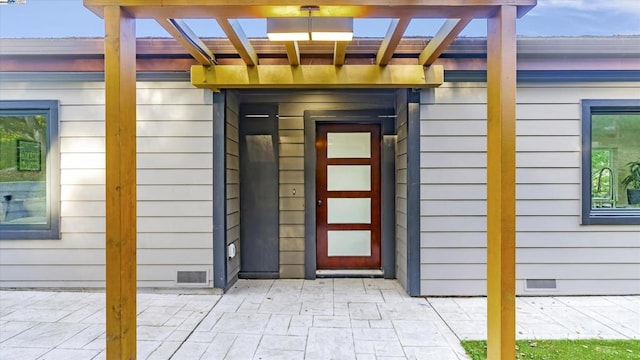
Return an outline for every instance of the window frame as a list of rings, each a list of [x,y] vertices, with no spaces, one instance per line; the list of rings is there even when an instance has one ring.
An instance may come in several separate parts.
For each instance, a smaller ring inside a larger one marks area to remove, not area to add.
[[[637,112],[640,114],[640,99],[613,99],[609,100],[599,99],[585,99],[581,101],[582,111],[582,115],[581,119],[582,123],[582,164],[581,169],[582,181],[581,185],[582,189],[581,203],[582,211],[582,225],[631,225],[640,224],[640,209],[592,209],[592,170],[591,166],[592,160],[592,115]]]
[[[46,192],[47,224],[24,224],[0,225],[0,240],[61,240],[60,229],[60,184],[59,119],[59,100],[0,100],[0,115],[9,113],[13,111],[27,114],[46,114],[47,118],[46,170]]]

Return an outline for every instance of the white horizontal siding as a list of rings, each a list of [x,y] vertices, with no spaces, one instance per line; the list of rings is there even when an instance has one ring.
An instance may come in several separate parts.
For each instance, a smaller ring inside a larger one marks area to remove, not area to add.
[[[566,282],[570,280],[579,280],[587,277],[591,280],[595,281],[602,280],[637,280],[637,268],[632,264],[613,264],[609,265],[612,271],[616,271],[616,275],[600,272],[597,266],[587,263],[569,264],[544,264],[544,266],[533,264],[519,264],[516,274],[519,279],[554,279],[558,273],[562,273],[562,280]],[[435,280],[448,280],[451,273],[460,273],[465,280],[482,280],[486,279],[486,264],[473,264],[469,263],[457,264],[443,263],[445,264],[434,264],[422,265],[421,270],[421,274]]]
[[[621,264],[628,264],[633,265],[640,256],[640,248],[614,248],[610,249],[612,257],[609,259],[602,258],[601,253],[602,249],[598,248],[554,247],[554,251],[550,252],[548,248],[530,248],[519,246],[516,252],[516,256],[519,264],[596,264],[602,263]],[[421,250],[421,259],[426,263],[431,265],[436,264],[454,264],[458,263],[467,264],[482,264],[486,263],[487,252],[485,248],[451,248],[443,247],[441,248],[426,248]],[[604,273],[603,276],[611,276],[611,274]],[[632,273],[626,275],[638,275]]]
[[[188,82],[139,82],[137,92],[138,242],[138,286],[176,287],[176,272],[180,270],[206,271],[210,280],[213,260],[212,241],[212,95],[210,91],[193,88]],[[104,287],[105,203],[105,167],[104,82],[1,82],[0,87],[4,99],[32,100],[51,99],[60,101],[59,118],[61,225],[61,240],[12,240],[0,241],[0,286],[31,287]]]
[[[638,294],[640,291],[640,283],[635,279],[601,279],[597,280],[591,279],[586,280],[582,279],[577,279],[557,280],[557,287],[563,289],[562,292],[558,290],[529,290],[525,288],[525,280],[519,279],[516,282],[516,293],[534,296],[545,295],[561,295],[565,294],[584,295],[611,295],[611,288],[617,289],[617,292],[621,294]],[[448,279],[446,280],[421,280],[421,288],[423,292],[428,292],[434,296],[459,296],[482,295],[486,294],[486,280],[470,280]]]
[[[606,248],[629,247],[629,242],[627,239],[637,235],[637,232],[633,230],[625,232],[617,232],[615,238],[609,238],[609,231],[602,229],[595,229],[594,231],[577,233],[572,233],[568,237],[566,233],[560,232],[537,231],[535,232],[522,232],[518,233],[517,242],[518,247],[537,248],[535,247],[546,248]],[[478,247],[485,248],[486,244],[486,232],[476,232],[448,231],[446,232],[421,232],[421,246],[423,249],[428,248],[473,248]]]
[[[638,97],[638,83],[536,83],[520,85],[517,93],[516,194],[517,263],[518,293],[553,294],[627,294],[640,292],[640,234],[638,226],[580,226],[581,200],[581,99],[621,99]],[[486,88],[484,83],[448,83],[437,89],[423,91],[421,95],[421,265],[422,293],[428,295],[481,295],[486,293],[486,125]],[[530,291],[524,288],[524,279],[557,279],[558,289]]]

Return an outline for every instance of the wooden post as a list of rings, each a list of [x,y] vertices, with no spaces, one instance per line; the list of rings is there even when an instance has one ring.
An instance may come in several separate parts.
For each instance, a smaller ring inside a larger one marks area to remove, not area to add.
[[[136,353],[136,50],[135,21],[119,6],[106,6],[104,10],[105,28],[106,148],[106,343],[107,359],[136,359]]]
[[[515,108],[516,104],[516,34],[515,30],[516,6],[500,6],[496,14],[488,20],[487,76],[488,144],[487,156],[488,161],[487,172],[488,191],[487,196],[487,236],[488,356],[488,360],[502,360],[515,359],[515,231],[516,134]]]

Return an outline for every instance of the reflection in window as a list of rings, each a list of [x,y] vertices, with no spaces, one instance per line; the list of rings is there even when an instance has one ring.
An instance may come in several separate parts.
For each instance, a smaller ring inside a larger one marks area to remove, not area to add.
[[[615,207],[616,201],[615,202],[616,194],[612,186],[613,172],[611,165],[611,149],[592,149],[592,190],[591,194],[592,198],[592,208],[600,208],[604,207],[609,208]]]
[[[621,182],[630,172],[630,163],[640,161],[640,113],[637,114],[592,114],[592,172],[593,176],[592,183],[592,207],[621,208],[638,207],[640,205],[629,201],[628,188]]]
[[[640,192],[640,171],[634,176],[634,170],[637,166],[640,170],[640,102],[631,100],[608,101],[604,100],[584,100],[583,105],[583,135],[590,147],[585,149],[585,155],[583,159],[583,187],[589,186],[583,192],[583,223],[633,223],[640,222],[640,199],[636,200],[633,195],[636,191]],[[620,217],[627,220],[619,221]],[[637,179],[639,183],[633,183]]]
[[[47,156],[51,148],[52,125],[55,134],[57,130],[57,116],[51,116],[57,109],[57,102],[21,101],[13,102],[0,102],[0,164],[0,230],[3,238],[59,238],[58,229],[58,221],[53,219],[51,207],[51,181],[57,177],[51,173],[50,164],[54,161]]]
[[[0,214],[0,223],[42,224],[46,222],[46,164],[45,153],[41,150],[47,148],[46,130],[47,124],[46,115],[6,115],[0,116],[0,193],[2,197],[2,210]]]

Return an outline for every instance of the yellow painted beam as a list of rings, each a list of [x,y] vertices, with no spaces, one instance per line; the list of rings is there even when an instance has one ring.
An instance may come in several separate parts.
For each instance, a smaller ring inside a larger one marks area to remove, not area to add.
[[[201,65],[211,65],[215,63],[215,57],[211,50],[202,41],[188,26],[183,20],[177,19],[168,19],[159,18],[154,19],[195,58]]]
[[[434,63],[438,58],[455,39],[458,35],[467,25],[472,19],[470,18],[466,18],[464,19],[447,19],[445,22],[433,38],[429,42],[419,57],[419,64],[428,66]]]
[[[438,64],[427,68],[417,65],[389,65],[385,67],[374,65],[346,65],[337,67],[330,65],[302,65],[298,66],[280,65],[268,65],[248,66],[238,65],[208,66],[194,65],[191,69],[191,81],[194,86],[201,88],[217,89],[232,88],[374,88],[420,88],[440,86],[444,80],[444,68]]]
[[[334,47],[334,53],[333,64],[336,66],[340,66],[344,65],[346,56],[347,41],[336,41]]]
[[[239,23],[236,19],[218,18],[217,21],[222,30],[223,30],[232,44],[238,52],[240,56],[247,65],[258,65],[258,57],[254,49]]]
[[[400,0],[391,2],[387,0],[371,0],[351,1],[346,5],[344,1],[325,0],[312,3],[320,7],[320,11],[314,12],[314,16],[329,16],[367,18],[399,18],[407,16],[415,18],[487,18],[492,16],[498,6],[505,5],[518,6],[518,15],[521,16],[536,5],[536,0]],[[301,6],[310,5],[304,0],[288,0],[275,3],[271,0],[258,0],[233,3],[226,0],[84,0],[85,6],[102,17],[102,6],[116,5],[125,7],[137,18],[254,18],[300,16],[308,16],[307,12],[300,11]]]
[[[488,164],[487,169],[487,270],[488,360],[515,359],[515,277],[516,263],[515,259],[516,229],[516,112],[516,8],[512,6],[502,6],[493,18],[488,20],[487,81],[487,108],[488,120],[487,153]]]
[[[108,5],[105,9],[105,94],[106,190],[106,354],[108,359],[135,359],[136,355],[136,115],[136,46],[135,21],[121,7]]]
[[[382,66],[387,65],[391,59],[403,35],[411,20],[409,17],[405,17],[398,19],[392,19],[386,35],[381,44],[376,57],[376,63]]]
[[[289,64],[295,66],[300,65],[300,53],[298,43],[297,41],[288,41],[284,43],[286,44],[285,45],[289,62]]]

